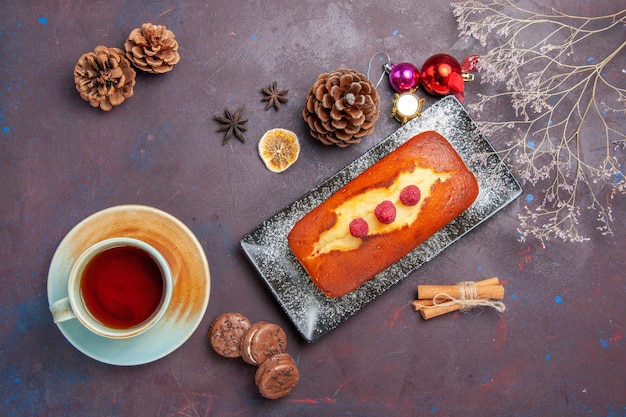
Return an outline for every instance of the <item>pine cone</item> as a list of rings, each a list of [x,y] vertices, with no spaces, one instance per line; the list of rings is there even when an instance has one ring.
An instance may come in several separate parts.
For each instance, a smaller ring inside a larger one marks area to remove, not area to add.
[[[98,107],[105,111],[110,111],[113,107],[121,104],[127,98],[132,96],[136,73],[121,49],[98,46],[94,51],[82,55],[76,64],[74,70],[75,85],[82,98],[94,107]]]
[[[363,137],[371,133],[374,128],[374,123],[378,120],[380,99],[375,86],[362,74],[355,70],[349,69],[340,69],[334,72],[321,74],[309,91],[306,104],[302,114],[309,126],[311,135],[327,145],[336,145],[340,147],[346,147],[354,143],[359,143]]]
[[[178,44],[172,31],[161,25],[154,25],[151,23],[145,23],[141,27],[133,30],[124,44],[127,58],[139,69],[151,73],[163,73],[171,71],[174,65],[179,62],[180,58],[178,51]]]

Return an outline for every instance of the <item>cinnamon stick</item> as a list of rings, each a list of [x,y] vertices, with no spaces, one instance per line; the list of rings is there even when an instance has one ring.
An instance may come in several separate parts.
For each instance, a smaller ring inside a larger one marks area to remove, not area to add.
[[[414,311],[420,311],[421,316],[426,320],[448,313],[460,310],[463,306],[457,303],[448,305],[435,305],[434,297],[439,296],[438,302],[445,303],[447,299],[441,299],[441,295],[444,294],[453,298],[458,298],[461,294],[461,290],[459,285],[422,285],[418,287],[418,300],[413,302]],[[476,290],[475,299],[480,299],[485,300],[494,299],[499,300],[504,298],[504,287],[499,284],[499,279],[496,277],[475,282]]]
[[[459,298],[461,295],[461,287],[458,285],[420,285],[417,287],[418,295],[418,299],[431,299],[438,295],[445,294],[453,298]],[[499,279],[496,277],[475,282],[477,293],[476,298],[487,299],[500,299],[504,297],[504,287],[499,284]]]
[[[457,304],[452,305],[447,305],[424,309],[420,310],[420,313],[423,319],[426,320],[446,314],[452,312],[460,310],[461,306]]]
[[[414,301],[413,300],[412,305],[415,311],[419,311],[425,308],[426,307],[430,307],[434,305],[434,300],[430,299],[419,299]]]
[[[412,302],[413,307],[415,311],[420,311],[426,307],[430,307],[434,305],[434,300],[431,298],[423,298],[425,297],[420,298],[420,293],[419,289],[426,287],[432,287],[434,286],[423,285],[418,287],[418,299]],[[499,285],[499,278],[495,277],[490,278],[475,282],[475,286]],[[437,300],[442,302],[445,300]]]

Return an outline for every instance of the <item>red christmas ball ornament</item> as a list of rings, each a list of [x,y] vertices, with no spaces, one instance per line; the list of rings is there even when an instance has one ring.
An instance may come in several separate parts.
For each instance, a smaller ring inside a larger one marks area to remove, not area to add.
[[[431,94],[439,96],[454,94],[461,103],[464,99],[464,84],[465,80],[461,66],[455,58],[447,54],[436,54],[427,59],[422,67],[421,74],[421,80],[423,88]]]

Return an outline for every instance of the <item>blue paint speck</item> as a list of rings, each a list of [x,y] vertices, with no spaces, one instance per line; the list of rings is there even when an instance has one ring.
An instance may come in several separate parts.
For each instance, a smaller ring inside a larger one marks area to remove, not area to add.
[[[514,300],[517,298],[516,294],[512,294],[510,298]]]
[[[590,55],[587,59],[588,62],[593,63],[595,61],[595,57],[591,56]]]
[[[254,33],[251,37],[252,40],[257,40],[258,38],[259,37],[255,34]]]
[[[433,413],[437,412],[437,408],[435,407],[431,407],[431,412]]]
[[[550,361],[551,360],[551,356],[550,354],[546,354],[545,357],[546,361]]]
[[[531,149],[535,149],[536,147],[536,145],[534,141],[528,141],[527,145],[528,143],[528,145]]]
[[[392,33],[393,36],[395,36],[399,33],[399,29],[395,29]]]
[[[610,343],[610,340],[607,338],[602,338],[601,340],[600,338],[600,343],[603,348],[608,348]]]
[[[527,196],[526,194],[525,200],[527,203],[531,203],[534,199],[534,195],[532,194],[528,194]]]
[[[477,272],[481,272],[482,271],[482,267],[478,266],[477,268]]]
[[[613,183],[616,185],[626,177],[626,167],[622,167],[620,170],[620,172],[615,174],[614,177]]]
[[[46,17],[39,17],[38,20],[38,22],[44,25],[47,25],[48,23],[48,21]]]
[[[10,131],[10,127],[8,126],[4,126],[2,130],[3,130],[4,133],[9,133]]]
[[[563,301],[562,297],[560,296],[555,296],[555,298],[554,299],[557,304],[561,304]]]

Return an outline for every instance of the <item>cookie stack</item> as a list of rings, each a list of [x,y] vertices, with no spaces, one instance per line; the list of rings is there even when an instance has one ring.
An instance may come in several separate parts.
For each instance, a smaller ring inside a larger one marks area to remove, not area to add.
[[[295,360],[286,352],[287,340],[284,330],[274,323],[260,322],[253,324],[244,316],[238,313],[225,313],[216,318],[209,329],[208,337],[211,345],[215,352],[224,357],[231,358],[240,357],[247,363],[258,367],[255,374],[255,382],[262,396],[269,399],[276,399],[284,397],[294,389],[299,379],[299,372]]]

